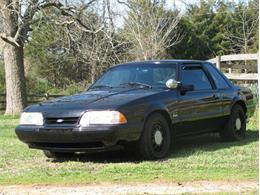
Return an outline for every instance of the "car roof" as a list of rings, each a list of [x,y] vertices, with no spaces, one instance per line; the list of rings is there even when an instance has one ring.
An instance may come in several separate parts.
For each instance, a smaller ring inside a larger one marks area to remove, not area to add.
[[[172,60],[168,59],[166,60],[155,60],[139,61],[134,61],[121,64],[116,64],[119,65],[135,65],[140,64],[141,66],[141,64],[145,65],[146,64],[160,64],[175,63],[202,63],[207,61],[199,60],[190,60],[180,59],[176,59]]]

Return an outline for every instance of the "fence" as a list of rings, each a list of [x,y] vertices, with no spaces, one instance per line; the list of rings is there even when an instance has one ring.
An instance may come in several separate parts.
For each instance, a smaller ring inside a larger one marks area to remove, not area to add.
[[[217,56],[214,58],[209,60],[210,62],[215,63],[217,68],[220,69],[224,70],[225,75],[231,80],[238,81],[252,81],[256,82],[258,79],[258,69],[257,71],[258,63],[258,53],[254,54],[241,54],[231,55]],[[237,63],[238,61],[242,61],[246,62],[242,65]],[[250,64],[252,61],[256,61],[256,65],[248,64],[248,61]],[[233,71],[234,69],[239,69],[240,71],[241,72]]]
[[[46,93],[44,94],[29,94],[27,95],[28,101],[27,100],[28,105],[29,105],[42,102],[43,101],[45,101],[53,98],[65,96],[63,95],[53,95]],[[5,110],[6,100],[6,94],[0,94],[0,111],[1,111]]]

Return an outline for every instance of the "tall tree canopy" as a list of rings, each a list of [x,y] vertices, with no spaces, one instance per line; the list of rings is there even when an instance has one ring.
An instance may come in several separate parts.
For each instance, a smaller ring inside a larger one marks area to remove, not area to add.
[[[258,52],[258,1],[256,0],[251,0],[246,3],[238,3],[222,1],[208,1],[202,0],[197,4],[192,4],[188,6],[187,11],[184,15],[180,23],[182,30],[183,28],[184,35],[182,41],[177,45],[167,51],[175,58],[205,59],[209,59],[217,55],[239,53]]]

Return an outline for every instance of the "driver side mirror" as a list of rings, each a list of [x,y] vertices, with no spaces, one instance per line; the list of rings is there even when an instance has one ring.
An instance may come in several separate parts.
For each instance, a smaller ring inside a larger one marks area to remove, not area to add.
[[[175,89],[179,86],[180,82],[175,80],[176,79],[169,79],[166,83],[166,87],[170,89]]]

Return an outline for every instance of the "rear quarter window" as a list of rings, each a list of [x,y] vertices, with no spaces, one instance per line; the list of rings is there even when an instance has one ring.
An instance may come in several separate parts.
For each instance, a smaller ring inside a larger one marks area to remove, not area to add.
[[[208,64],[204,64],[204,65],[210,74],[212,78],[213,79],[215,84],[218,89],[225,89],[229,88],[229,86],[225,79],[222,76],[213,65],[206,63]]]

